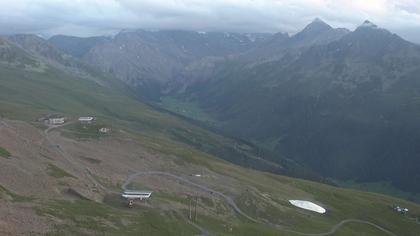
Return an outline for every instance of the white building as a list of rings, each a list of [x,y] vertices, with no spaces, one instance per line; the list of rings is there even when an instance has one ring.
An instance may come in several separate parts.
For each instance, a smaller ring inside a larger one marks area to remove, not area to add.
[[[48,124],[53,125],[60,125],[65,123],[65,118],[63,117],[59,117],[57,118],[49,118],[48,120]]]
[[[105,133],[103,134],[108,133],[110,132],[110,128],[102,127],[104,128],[100,128],[99,131],[101,133]]]
[[[134,201],[137,200],[142,200],[150,198],[152,193],[151,191],[124,191],[121,195],[121,197],[127,199],[128,201],[128,207],[130,207],[130,208],[134,206]]]
[[[409,209],[408,211],[408,208],[404,208],[399,206],[397,206],[393,209],[399,213],[404,214],[408,213]]]
[[[121,196],[126,199],[131,200],[139,199],[140,200],[147,199],[151,197],[152,191],[124,191]]]
[[[95,121],[95,117],[80,117],[79,116],[78,121],[84,124],[90,124],[94,122]]]

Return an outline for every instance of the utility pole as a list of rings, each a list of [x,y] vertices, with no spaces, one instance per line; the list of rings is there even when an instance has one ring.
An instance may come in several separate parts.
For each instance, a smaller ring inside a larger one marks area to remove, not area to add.
[[[196,194],[195,199],[195,208],[194,212],[195,210],[194,215],[194,221],[196,221],[197,217],[197,209],[198,201],[198,197]]]
[[[192,220],[192,200],[190,196],[189,199],[189,219]]]

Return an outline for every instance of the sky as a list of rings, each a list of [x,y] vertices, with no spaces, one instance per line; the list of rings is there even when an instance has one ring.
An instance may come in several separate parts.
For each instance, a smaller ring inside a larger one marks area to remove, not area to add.
[[[0,34],[31,33],[42,35],[46,37],[58,34],[81,36],[106,35],[113,34],[123,29],[175,29],[205,31],[258,32],[286,32],[292,34],[296,33],[315,18],[320,18],[334,27],[343,27],[353,30],[365,20],[368,19],[380,27],[385,28],[411,41],[420,43],[420,0],[0,0]]]

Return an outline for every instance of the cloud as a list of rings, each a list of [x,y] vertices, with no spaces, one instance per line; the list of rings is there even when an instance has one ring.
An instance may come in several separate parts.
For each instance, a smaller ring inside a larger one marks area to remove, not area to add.
[[[344,27],[353,29],[365,19],[369,19],[382,27],[387,28],[410,39],[420,41],[420,3],[416,0],[271,0],[127,0],[13,0],[0,0],[1,4],[0,13],[0,33],[4,34],[17,33],[34,33],[51,35],[59,33],[84,36],[110,33],[123,29],[143,28],[162,29],[181,29],[207,31],[273,32],[284,32],[295,33],[316,17],[320,17],[335,27]]]

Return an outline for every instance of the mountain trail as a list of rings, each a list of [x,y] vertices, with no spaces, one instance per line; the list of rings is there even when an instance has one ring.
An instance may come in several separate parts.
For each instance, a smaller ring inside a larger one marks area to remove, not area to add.
[[[244,217],[254,223],[258,223],[265,224],[277,229],[288,232],[304,236],[327,236],[335,234],[340,228],[347,224],[352,223],[366,224],[374,227],[390,236],[398,236],[390,231],[374,223],[367,221],[355,219],[346,219],[341,221],[332,227],[328,232],[322,233],[305,233],[297,231],[284,229],[284,226],[279,225],[275,224],[262,222],[248,215],[241,210],[236,204],[232,198],[218,191],[202,185],[191,181],[183,177],[175,175],[171,173],[159,171],[141,171],[130,175],[125,182],[122,187],[124,190],[128,190],[127,186],[136,178],[140,176],[151,175],[157,175],[169,177],[192,186],[209,193],[220,197],[225,200],[227,204],[231,206],[238,214]]]

